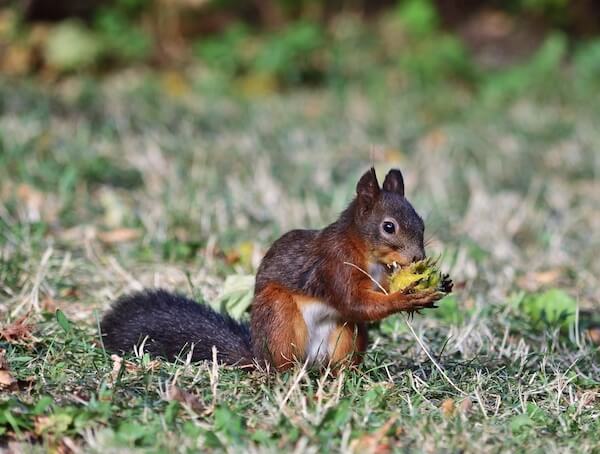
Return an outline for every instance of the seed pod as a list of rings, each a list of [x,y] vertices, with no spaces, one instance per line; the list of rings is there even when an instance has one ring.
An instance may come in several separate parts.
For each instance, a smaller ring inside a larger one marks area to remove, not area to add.
[[[437,260],[428,258],[399,269],[393,273],[390,279],[390,291],[394,292],[403,290],[412,285],[415,292],[432,289],[436,289],[441,292],[446,293],[450,293],[452,288],[452,282],[447,275],[441,273],[437,265]]]

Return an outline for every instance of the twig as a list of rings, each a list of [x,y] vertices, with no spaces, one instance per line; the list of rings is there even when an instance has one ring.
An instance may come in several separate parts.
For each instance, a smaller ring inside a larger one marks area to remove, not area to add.
[[[364,274],[371,279],[371,281],[375,284],[387,295],[388,293],[379,282],[366,271],[354,264],[349,262],[342,262],[346,265],[352,266]]]

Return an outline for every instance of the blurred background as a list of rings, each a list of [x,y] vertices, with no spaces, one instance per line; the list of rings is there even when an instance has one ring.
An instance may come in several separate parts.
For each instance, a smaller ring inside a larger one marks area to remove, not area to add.
[[[435,309],[413,319],[415,330],[458,385],[478,397],[471,404],[475,419],[449,419],[453,409],[438,411],[441,398],[458,397],[432,366],[398,314],[371,328],[372,343],[363,368],[343,385],[322,388],[292,380],[273,394],[264,383],[223,369],[217,398],[216,381],[185,366],[178,382],[203,395],[202,402],[228,402],[206,427],[206,444],[220,450],[216,436],[237,443],[251,438],[274,449],[346,451],[351,436],[379,440],[385,433],[399,438],[402,448],[435,451],[523,450],[524,439],[535,452],[594,451],[600,431],[598,412],[600,309],[600,1],[588,0],[298,0],[0,0],[0,373],[3,348],[28,402],[0,403],[0,435],[33,431],[52,446],[64,435],[74,438],[56,452],[70,452],[74,442],[105,453],[122,446],[168,451],[198,450],[197,427],[163,402],[163,387],[171,372],[127,372],[98,348],[97,319],[118,295],[145,287],[166,287],[247,319],[254,274],[265,251],[278,236],[293,228],[321,228],[335,220],[354,195],[357,179],[373,162],[381,179],[391,166],[403,169],[407,196],[425,220],[428,255],[441,256],[441,266],[455,280],[455,291]],[[56,403],[52,418],[41,417],[50,394]],[[278,396],[293,396],[284,414]],[[145,356],[138,361],[144,371],[154,365]]]
[[[409,197],[426,219],[431,253],[442,253],[471,309],[492,302],[502,304],[547,288],[570,292],[570,303],[593,307],[598,302],[600,265],[593,255],[600,246],[599,194],[600,138],[600,3],[593,1],[543,0],[396,0],[361,1],[222,0],[4,1],[0,5],[0,162],[5,292],[14,302],[32,289],[41,289],[39,300],[107,302],[124,291],[146,285],[182,286],[210,301],[220,292],[224,278],[231,273],[253,273],[268,245],[286,229],[321,226],[332,221],[353,196],[355,181],[373,160],[381,174],[394,165],[404,169]],[[32,279],[46,252],[51,250],[49,281],[42,285]],[[72,269],[59,268],[67,256]]]
[[[3,0],[0,4],[0,70],[9,76],[35,75],[45,80],[53,80],[75,72],[101,75],[132,66],[142,66],[164,71],[193,67],[202,68],[202,81],[220,84],[235,82],[242,91],[251,93],[303,86],[322,86],[360,80],[384,69],[401,84],[408,78],[424,83],[449,78],[469,88],[485,87],[486,91],[499,92],[527,85],[527,74],[505,75],[498,81],[499,73],[516,65],[530,64],[540,71],[552,70],[563,58],[571,59],[580,77],[589,77],[598,64],[598,43],[595,39],[600,31],[600,4],[592,0],[519,0],[501,1],[479,0],[378,0],[374,1],[258,0],[93,0],[85,1]],[[173,89],[184,82],[172,77]]]

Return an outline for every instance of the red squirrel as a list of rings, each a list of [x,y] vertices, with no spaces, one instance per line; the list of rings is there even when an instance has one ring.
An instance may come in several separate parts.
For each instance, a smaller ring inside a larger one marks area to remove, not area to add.
[[[425,258],[424,243],[424,222],[404,195],[404,184],[401,172],[396,169],[389,170],[381,188],[372,167],[360,179],[356,187],[356,196],[335,222],[320,230],[292,230],[276,240],[264,256],[257,272],[250,324],[244,324],[184,297],[161,290],[150,290],[123,297],[116,302],[100,323],[104,346],[109,350],[119,352],[128,351],[143,342],[145,351],[171,360],[192,348],[192,360],[211,360],[214,345],[220,363],[251,368],[256,365],[268,366],[280,371],[287,369],[297,362],[323,366],[347,361],[358,365],[367,347],[367,323],[379,320],[398,312],[412,312],[431,307],[445,294],[436,290],[416,291],[411,288],[388,294],[389,277],[395,268]],[[450,291],[452,282],[445,276],[445,290]]]

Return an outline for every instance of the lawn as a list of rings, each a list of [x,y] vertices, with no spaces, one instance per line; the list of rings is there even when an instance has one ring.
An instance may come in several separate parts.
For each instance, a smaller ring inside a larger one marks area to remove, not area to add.
[[[257,97],[211,93],[172,74],[159,76],[132,69],[97,81],[73,77],[49,86],[0,80],[0,359],[0,445],[21,452],[109,452],[131,450],[150,452],[193,452],[199,449],[234,452],[389,452],[598,452],[600,441],[600,259],[600,99],[597,91],[583,91],[554,75],[516,96],[489,98],[459,85],[407,89],[398,84],[386,92],[378,83],[267,94]],[[212,364],[166,363],[141,354],[119,359],[102,350],[97,329],[98,319],[118,295],[144,287],[165,287],[189,295],[205,305],[219,300],[227,277],[253,275],[265,250],[279,235],[292,228],[318,228],[332,222],[354,195],[355,182],[372,161],[380,173],[397,166],[404,172],[407,196],[425,219],[429,255],[437,255],[456,283],[454,294],[439,307],[407,320],[401,313],[371,327],[369,352],[363,365],[335,376],[299,367],[279,376],[245,372]]]

